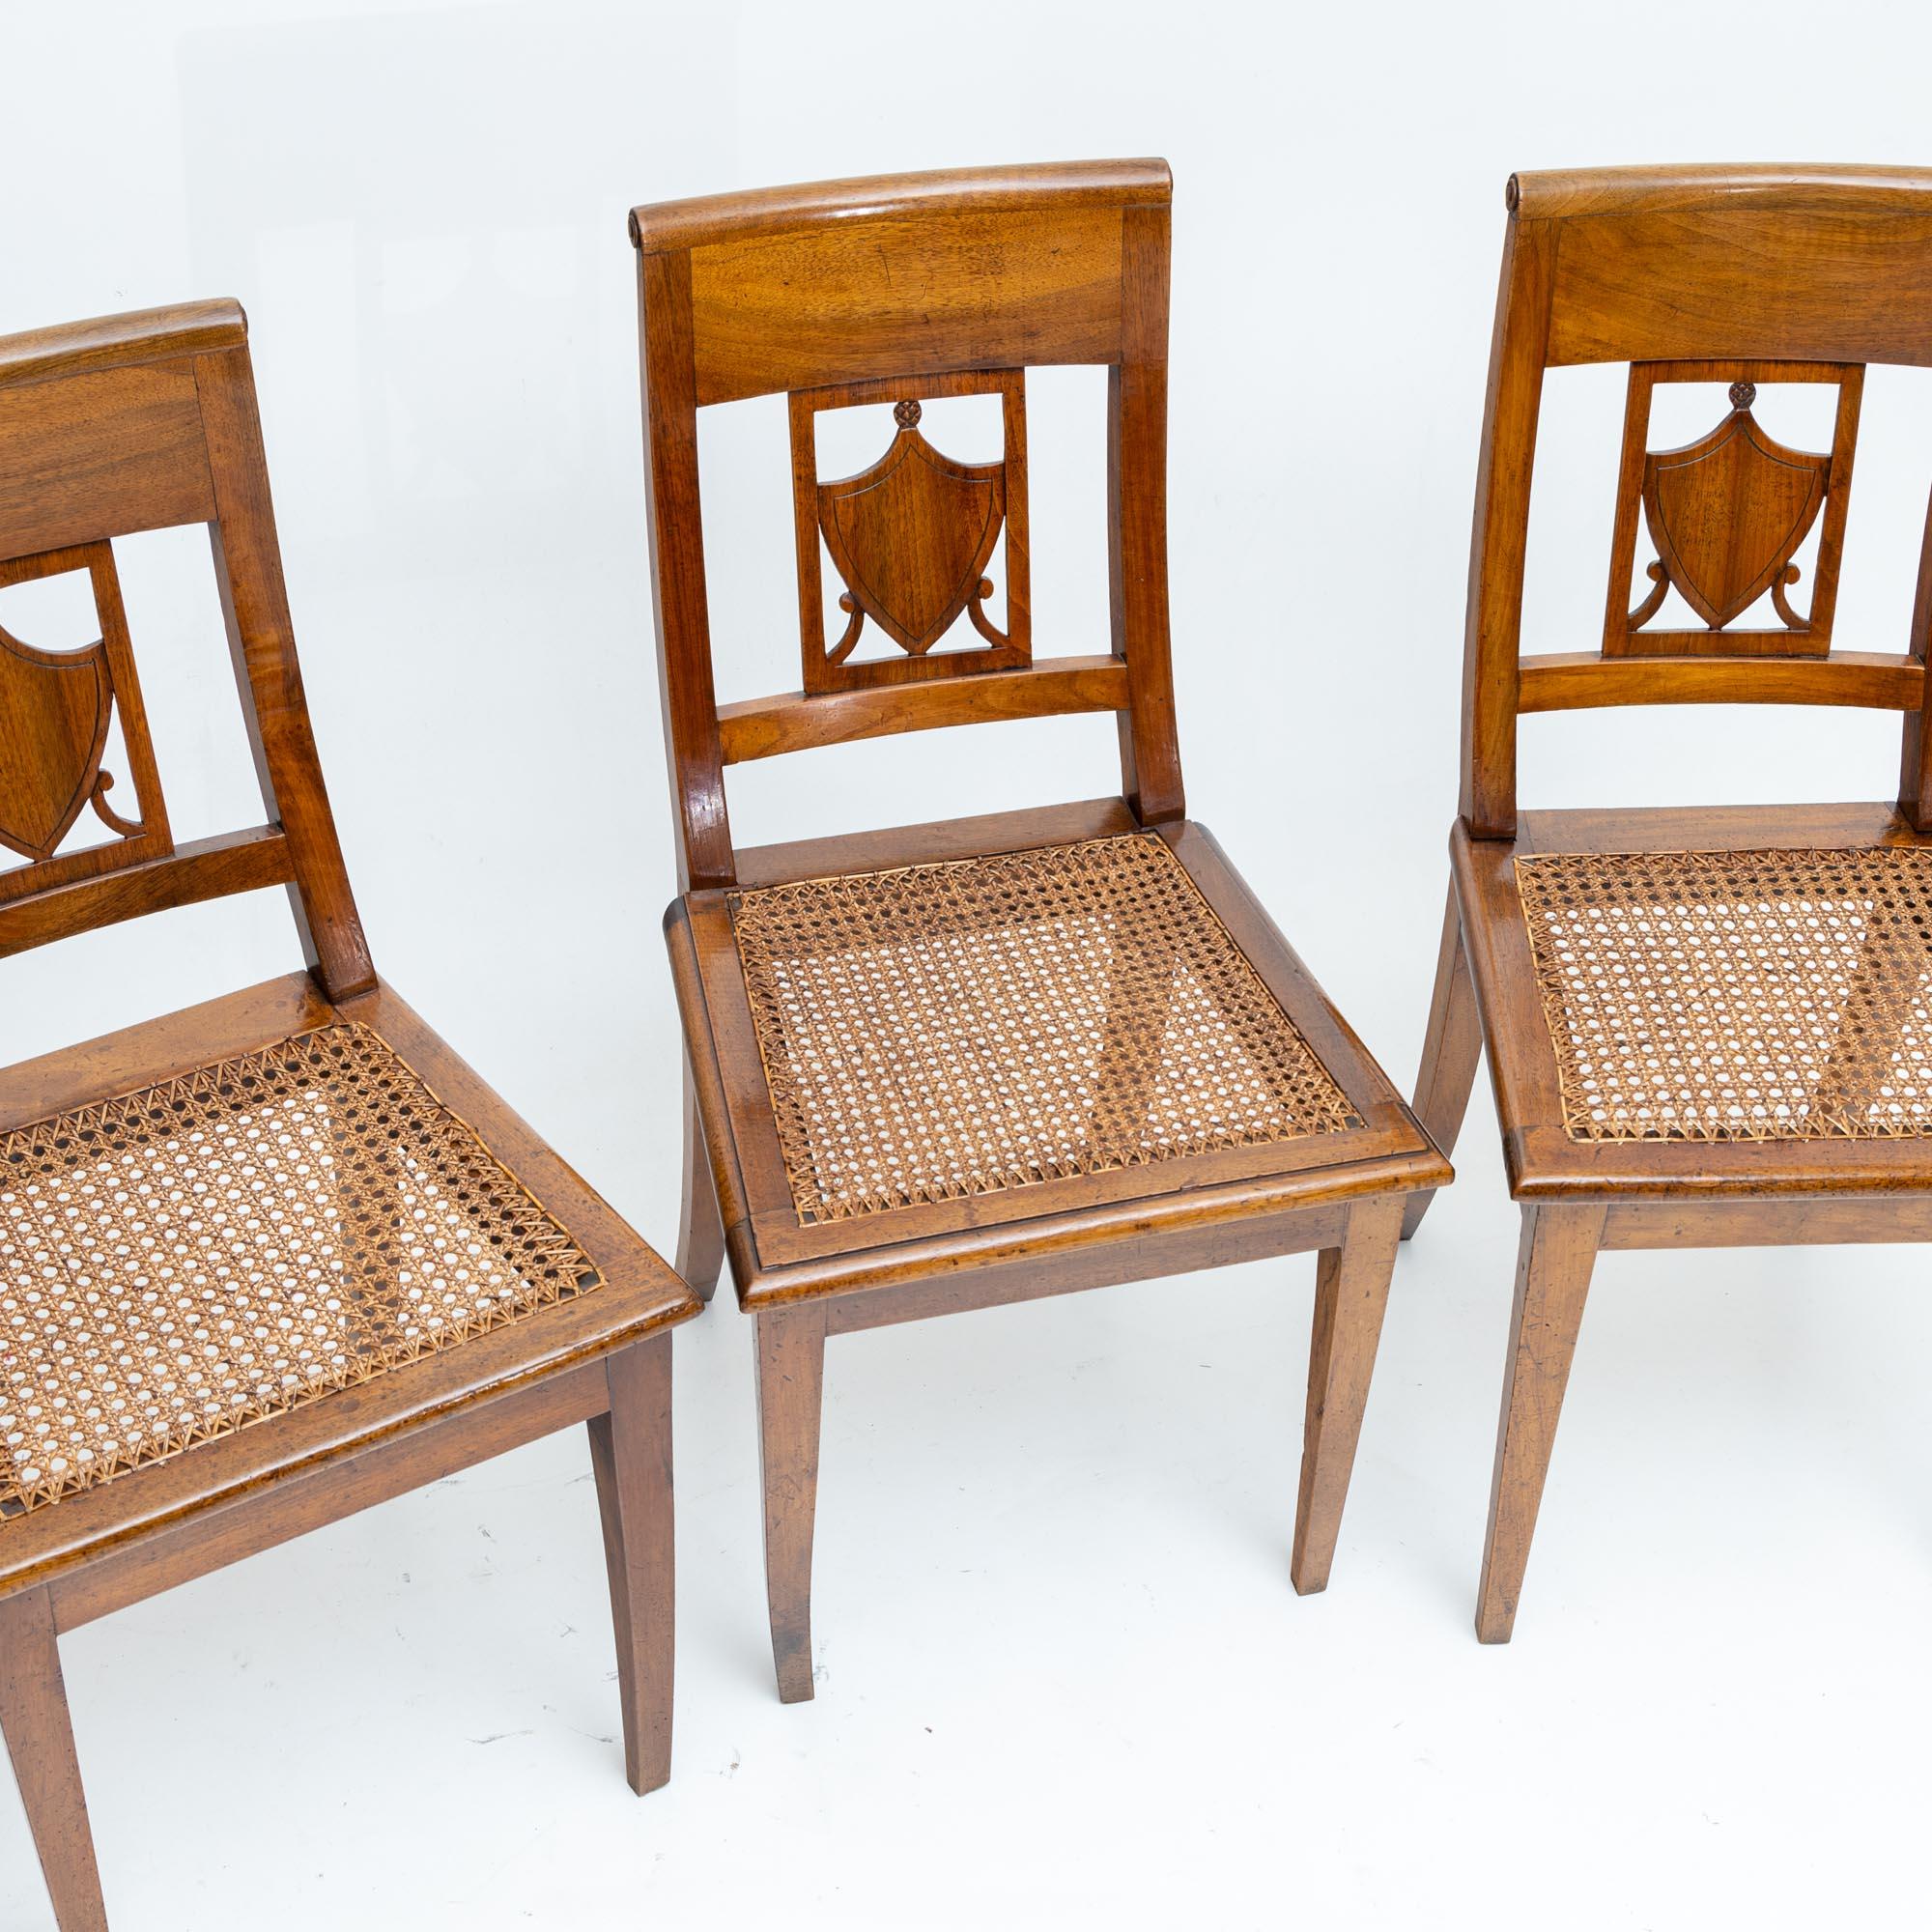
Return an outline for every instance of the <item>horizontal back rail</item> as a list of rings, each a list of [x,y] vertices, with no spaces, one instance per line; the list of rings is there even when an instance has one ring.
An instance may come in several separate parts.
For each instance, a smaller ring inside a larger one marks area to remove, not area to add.
[[[1659,659],[1606,658],[1595,653],[1537,654],[1520,660],[1517,701],[1520,714],[1653,704],[1781,704],[1917,711],[1926,687],[1924,662],[1900,654],[1837,652],[1825,659],[1678,656]]]
[[[1127,709],[1130,701],[1126,665],[1113,656],[1095,655],[1038,661],[1023,669],[988,672],[916,692],[894,686],[846,693],[812,695],[798,693],[729,703],[719,709],[722,753],[726,765],[843,742],[981,722]]]
[[[1640,361],[1729,356],[1914,364],[1932,364],[1932,170],[1852,166],[1762,165],[1553,172],[1514,177],[1508,198],[1513,218],[1559,225],[1547,359],[1549,366],[1606,360]]]
[[[1165,160],[1148,157],[901,173],[767,187],[639,206],[631,214],[631,238],[643,254],[687,250],[727,242],[746,242],[865,218],[917,217],[922,214],[1000,212],[1014,214],[1042,210],[1165,205],[1171,197],[1171,173]]]
[[[210,520],[215,503],[191,357],[122,370],[88,369],[65,378],[0,386],[0,556],[14,558],[142,530]]]
[[[632,234],[643,255],[685,251],[690,263],[696,400],[699,407],[749,396],[880,379],[1045,363],[1107,363],[1118,359],[1122,336],[1122,222],[1126,207],[1165,205],[1171,186],[1164,162],[1135,161],[981,170],[828,183],[639,208],[632,214]]]
[[[170,855],[58,887],[0,907],[0,958],[149,913],[294,882],[296,875],[286,838],[278,827],[262,826],[180,844]]]

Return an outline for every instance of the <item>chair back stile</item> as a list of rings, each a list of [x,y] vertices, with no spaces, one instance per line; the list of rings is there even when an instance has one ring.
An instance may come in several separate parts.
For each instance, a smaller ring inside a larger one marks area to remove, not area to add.
[[[1769,166],[1557,172],[1514,177],[1485,412],[1470,568],[1464,668],[1461,813],[1474,838],[1513,838],[1517,814],[1517,718],[1526,713],[1600,706],[1694,702],[1798,703],[1889,709],[1903,715],[1899,809],[1916,828],[1932,828],[1932,762],[1925,757],[1927,637],[1932,630],[1932,521],[1921,558],[1918,599],[1902,653],[1837,648],[1833,624],[1865,366],[1932,364],[1932,170]],[[1523,657],[1520,650],[1522,586],[1539,410],[1546,369],[1607,361],[1631,364],[1605,620],[1597,649]],[[1754,413],[1759,384],[1828,384],[1837,392],[1830,450],[1795,450],[1775,440]],[[1692,383],[1727,387],[1729,409],[1707,434],[1680,449],[1652,448],[1650,409],[1659,386]],[[1817,530],[1808,599],[1793,556]],[[1698,621],[1672,625],[1663,608],[1674,591]],[[1655,556],[1633,590],[1640,535]],[[1769,609],[1771,624],[1746,629],[1736,619]]]
[[[1123,793],[1145,826],[1179,820],[1184,810],[1171,684],[1165,551],[1166,381],[1170,177],[1162,161],[1128,161],[968,171],[821,185],[638,208],[631,218],[639,258],[649,526],[668,759],[678,833],[680,891],[729,886],[737,877],[723,781],[727,764],[853,739],[995,719],[1109,710],[1118,716]],[[714,688],[695,424],[698,408],[776,392],[788,396],[801,626],[800,689],[719,707]],[[1037,660],[1032,653],[1025,372],[1030,365],[1106,365],[1111,639],[1105,652]],[[880,459],[855,477],[828,482],[818,477],[814,422],[824,410],[893,403],[896,429]],[[963,394],[998,397],[1004,437],[999,463],[963,465],[935,447],[920,427],[923,402]],[[824,622],[823,571],[828,563],[843,583],[838,634]],[[1004,546],[1005,622],[987,611],[995,547]],[[960,624],[970,639],[963,647],[934,648]]]
[[[52,651],[0,629],[0,848],[21,862],[0,869],[0,956],[150,912],[267,886],[286,885],[313,977],[331,1000],[369,990],[376,979],[347,876],[312,735],[284,586],[242,313],[234,302],[212,300],[0,338],[0,586],[78,570],[89,575],[101,638],[79,651]],[[115,566],[114,538],[198,521],[209,527],[232,662],[262,791],[266,823],[178,846],[171,832]],[[118,718],[129,781],[104,766],[110,727]],[[112,838],[75,847],[71,836],[90,810]]]

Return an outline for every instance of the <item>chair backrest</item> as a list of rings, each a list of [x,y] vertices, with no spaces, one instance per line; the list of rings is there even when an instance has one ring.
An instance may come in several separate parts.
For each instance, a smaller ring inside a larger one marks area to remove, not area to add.
[[[269,886],[287,885],[312,972],[332,999],[375,983],[317,759],[288,612],[242,309],[232,301],[213,301],[109,318],[0,338],[0,587],[72,570],[89,574],[101,638],[79,651],[48,651],[0,630],[0,852],[24,862],[0,868],[0,956],[159,909]],[[267,824],[178,846],[171,834],[116,572],[113,538],[192,522],[208,525],[241,702],[260,779]],[[118,714],[130,784],[102,767],[110,726]],[[71,834],[89,809],[114,837],[74,850]]]
[[[1932,170],[1776,166],[1550,172],[1513,177],[1477,491],[1465,644],[1462,812],[1476,837],[1515,833],[1517,718],[1526,712],[1643,703],[1768,702],[1862,706],[1905,713],[1900,804],[1915,825],[1932,824],[1932,763],[1924,753],[1927,631],[1932,628],[1932,523],[1904,653],[1835,649],[1833,623],[1865,365],[1932,363]],[[1522,583],[1539,406],[1546,368],[1617,360],[1631,364],[1605,620],[1601,645],[1591,651],[1520,657]],[[1758,384],[1830,384],[1837,391],[1830,450],[1789,449],[1768,434],[1752,412]],[[1727,385],[1730,408],[1707,434],[1680,449],[1653,450],[1649,431],[1654,391],[1683,382]],[[1790,593],[1801,573],[1791,559],[1815,526],[1819,536],[1810,593],[1801,611]],[[1672,590],[1692,609],[1699,627],[1656,621]],[[1649,540],[1648,587],[1633,588],[1640,524]],[[1771,624],[1745,630],[1734,620],[1768,604]]]
[[[1145,824],[1179,818],[1183,810],[1169,658],[1165,490],[1170,172],[1161,160],[1135,160],[902,176],[838,182],[640,207],[630,219],[639,254],[650,534],[667,740],[684,886],[724,886],[736,876],[723,784],[725,764],[845,740],[984,720],[1099,710],[1118,714],[1123,792]],[[715,701],[695,438],[698,408],[779,391],[789,396],[802,657],[801,690],[723,707]],[[1106,653],[1035,661],[1029,610],[1025,367],[1060,363],[1106,364],[1111,647]],[[823,410],[891,401],[898,427],[879,460],[860,475],[827,484],[817,476],[814,417]],[[923,401],[976,393],[1000,397],[1005,436],[1000,463],[967,466],[940,453],[919,429]],[[986,567],[1004,535],[1005,628],[988,616]],[[845,584],[840,633],[830,636],[822,604],[824,557]],[[962,620],[974,640],[960,650],[931,648]],[[869,619],[886,654],[855,655]]]

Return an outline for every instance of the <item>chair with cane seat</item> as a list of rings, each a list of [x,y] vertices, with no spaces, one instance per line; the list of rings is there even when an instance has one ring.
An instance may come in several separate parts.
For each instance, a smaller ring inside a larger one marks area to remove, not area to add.
[[[1595,1258],[1599,1250],[1932,1239],[1932,764],[1925,759],[1932,541],[1927,541],[1903,652],[1839,647],[1834,618],[1865,366],[1932,364],[1932,171],[1877,168],[1716,167],[1537,174],[1513,179],[1477,495],[1465,658],[1461,814],[1451,834],[1452,883],[1416,1110],[1441,1146],[1453,1146],[1481,1053],[1488,1052],[1521,1244],[1477,1628],[1486,1642],[1509,1638]],[[1852,705],[1902,714],[1902,768],[1895,803],[1682,810],[1518,810],[1518,719],[1569,708],[1659,703]],[[1629,364],[1605,631],[1590,650],[1520,655],[1522,584],[1539,408],[1547,369],[1604,362]],[[1831,447],[1798,449],[1776,435],[1776,406],[1759,387],[1821,384],[1830,394]],[[1707,385],[1713,428],[1687,446],[1656,447],[1653,398],[1678,384]]]
[[[587,1422],[609,1563],[628,1777],[641,1793],[668,1776],[671,1703],[670,1329],[700,1306],[670,1269],[376,977],[346,874],[312,735],[286,602],[242,311],[219,300],[0,338],[0,618],[9,585],[78,572],[90,587],[100,639],[80,650],[53,650],[0,630],[0,841],[19,862],[0,870],[0,956],[230,893],[287,888],[308,968],[82,1045],[0,1069],[0,1719],[62,1932],[106,1923],[55,1639],[89,1620],[570,1424]],[[192,523],[207,525],[266,818],[242,831],[178,844],[171,832],[116,568],[116,537]]]
[[[1135,160],[834,183],[637,209],[652,559],[681,889],[666,922],[690,1060],[683,1271],[707,1292],[728,1250],[741,1305],[754,1317],[769,1611],[781,1696],[812,1695],[810,1585],[825,1342],[830,1334],[1304,1249],[1321,1253],[1293,1577],[1303,1592],[1326,1583],[1406,1200],[1449,1179],[1447,1166],[1205,830],[1184,817],[1169,654],[1164,506],[1170,177],[1164,163]],[[1061,713],[1109,713],[1119,728],[1122,790],[1093,802],[741,851],[732,844],[724,776],[732,764],[881,734]],[[801,690],[720,705],[714,688],[695,432],[699,409],[777,392],[788,397],[802,640]],[[1107,367],[1112,639],[1092,655],[1035,659],[1030,629],[1026,368],[1060,362]],[[823,412],[889,409],[880,458],[857,476],[821,480],[814,433]],[[927,438],[924,406],[963,395],[996,399],[1002,457],[967,465]]]

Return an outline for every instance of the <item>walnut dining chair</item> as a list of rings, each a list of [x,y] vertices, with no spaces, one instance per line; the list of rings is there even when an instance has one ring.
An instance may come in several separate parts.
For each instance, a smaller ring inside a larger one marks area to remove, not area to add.
[[[1481,1054],[1488,1056],[1521,1240],[1476,1631],[1489,1643],[1509,1638],[1594,1263],[1599,1250],[1932,1239],[1932,1051],[1924,999],[1932,963],[1932,764],[1925,756],[1932,525],[1903,652],[1837,648],[1833,622],[1865,366],[1932,364],[1932,171],[1842,167],[1691,167],[1526,174],[1512,180],[1477,489],[1464,666],[1461,808],[1451,835],[1451,889],[1415,1107],[1439,1145],[1453,1147]],[[1902,714],[1902,765],[1896,804],[1520,811],[1517,800],[1517,720],[1527,713],[1662,703],[1855,705]],[[1591,650],[1520,656],[1524,561],[1544,372],[1592,362],[1629,364],[1604,633]],[[1777,439],[1779,385],[1825,385],[1831,447],[1798,449]],[[1684,447],[1655,447],[1653,399],[1684,384],[1671,408],[1709,409],[1710,430]]]
[[[1328,1577],[1406,1200],[1448,1181],[1450,1170],[1207,833],[1184,817],[1170,666],[1164,529],[1170,173],[1156,160],[862,179],[641,207],[631,217],[639,269],[649,526],[680,889],[666,924],[689,1055],[682,1272],[708,1294],[727,1248],[741,1305],[754,1317],[769,1614],[781,1698],[812,1696],[810,1582],[826,1337],[880,1325],[1298,1250],[1321,1254],[1292,1575],[1303,1593]],[[1096,801],[749,849],[734,848],[723,784],[726,766],[884,734],[1063,713],[1110,713],[1118,727],[1122,792]],[[803,688],[720,706],[715,696],[695,429],[699,409],[781,392],[788,400]],[[1031,634],[1026,368],[1062,363],[1105,365],[1112,639],[1099,652],[1036,660]],[[996,399],[1001,458],[966,464],[927,438],[923,408],[958,396]],[[885,448],[861,474],[820,481],[815,429],[822,413],[867,407]],[[840,586],[836,615],[825,605],[827,565]]]
[[[6,586],[78,572],[90,587],[100,639],[81,650],[44,649],[0,629],[0,844],[17,861],[0,872],[0,955],[231,893],[287,887],[307,969],[0,1072],[0,1720],[61,1932],[106,1924],[55,1639],[87,1621],[571,1424],[587,1421],[614,1613],[627,1775],[640,1793],[668,1776],[672,1661],[671,1328],[701,1306],[667,1265],[381,981],[372,967],[324,786],[292,637],[242,309],[216,300],[0,338],[0,619]],[[267,822],[182,844],[172,835],[117,573],[115,537],[205,523]],[[115,726],[126,764],[104,762]]]

